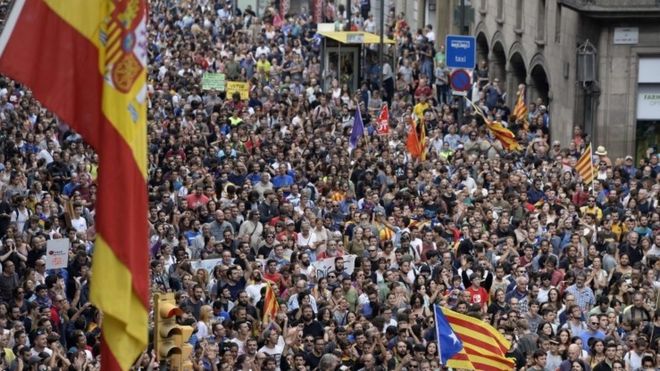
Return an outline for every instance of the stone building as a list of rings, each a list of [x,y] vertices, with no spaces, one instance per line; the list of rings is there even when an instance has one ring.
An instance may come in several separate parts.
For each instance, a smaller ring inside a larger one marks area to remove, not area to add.
[[[477,13],[471,33],[477,37],[477,59],[488,61],[490,78],[498,77],[508,93],[508,103],[513,106],[517,84],[523,82],[528,85],[527,102],[541,98],[551,113],[551,136],[565,145],[569,142],[574,126],[580,126],[590,135],[594,144],[605,146],[613,159],[630,154],[639,156],[650,147],[657,146],[660,141],[660,22],[660,0],[475,0],[471,3]]]

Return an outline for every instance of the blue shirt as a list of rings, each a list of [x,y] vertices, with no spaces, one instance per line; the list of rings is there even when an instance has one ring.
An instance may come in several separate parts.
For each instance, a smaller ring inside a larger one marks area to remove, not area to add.
[[[598,330],[594,333],[590,331],[586,330],[588,331],[584,331],[579,335],[582,340],[583,345],[583,349],[588,351],[590,349],[588,341],[591,338],[595,338],[601,340],[605,339],[605,334]]]
[[[275,176],[272,180],[273,188],[278,189],[282,187],[286,187],[291,186],[294,182],[293,177],[287,174],[283,174],[285,175],[279,175]]]

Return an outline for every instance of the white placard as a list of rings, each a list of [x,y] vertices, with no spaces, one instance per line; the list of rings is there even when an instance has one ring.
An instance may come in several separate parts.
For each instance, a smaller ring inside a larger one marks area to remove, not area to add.
[[[639,40],[639,27],[614,27],[613,44],[638,44]]]
[[[190,262],[193,272],[196,272],[199,268],[204,269],[210,274],[212,274],[215,267],[216,266],[222,264],[222,259],[220,258],[216,258],[218,259],[195,260],[191,260]]]
[[[316,270],[317,279],[327,276],[328,273],[334,271],[335,264],[335,257],[315,261],[311,264]],[[355,266],[356,255],[345,255],[341,257],[344,259],[344,272],[350,275],[353,273]]]
[[[52,239],[47,241],[46,266],[46,270],[56,269],[67,268],[68,264],[69,254],[70,242],[68,238],[63,238],[61,239]]]

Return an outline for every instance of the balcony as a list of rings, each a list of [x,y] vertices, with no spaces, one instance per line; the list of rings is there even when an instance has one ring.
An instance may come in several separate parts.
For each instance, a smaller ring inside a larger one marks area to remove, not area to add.
[[[660,16],[660,0],[558,0],[562,5],[579,12],[586,16],[597,18],[655,18]]]

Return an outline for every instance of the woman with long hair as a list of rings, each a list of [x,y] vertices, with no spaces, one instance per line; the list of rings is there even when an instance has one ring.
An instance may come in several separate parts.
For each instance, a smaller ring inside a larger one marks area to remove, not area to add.
[[[425,358],[430,361],[432,361],[438,359],[438,350],[436,342],[432,341],[431,341],[427,343],[426,347]]]
[[[537,334],[541,337],[545,337],[552,338],[556,335],[555,334],[553,326],[550,322],[541,322],[538,327],[537,330]]]
[[[328,287],[328,279],[325,277],[323,277],[318,280],[317,285],[314,286],[311,291],[311,294],[314,298],[316,300],[317,306],[325,305],[331,298],[332,294]]]
[[[557,336],[557,340],[559,344],[558,347],[558,351],[562,356],[562,358],[565,358],[566,353],[568,349],[568,347],[571,343],[571,335],[570,330],[566,329],[562,329],[558,332]]]
[[[491,314],[494,318],[497,313],[507,313],[510,309],[509,305],[504,298],[506,298],[504,290],[500,288],[495,291],[494,295],[494,299],[490,305],[489,305],[487,313]]]
[[[424,298],[419,293],[414,293],[410,299],[411,310],[410,317],[414,319],[420,319],[426,318],[432,316],[430,309],[424,303]]]
[[[592,369],[599,363],[605,359],[605,345],[604,341],[600,339],[595,339],[592,343],[590,347],[589,357],[589,362]]]
[[[208,305],[203,305],[200,309],[199,319],[197,322],[197,330],[196,337],[200,340],[204,339],[209,336],[209,330],[211,327],[211,320],[213,317],[213,310],[212,306]]]

